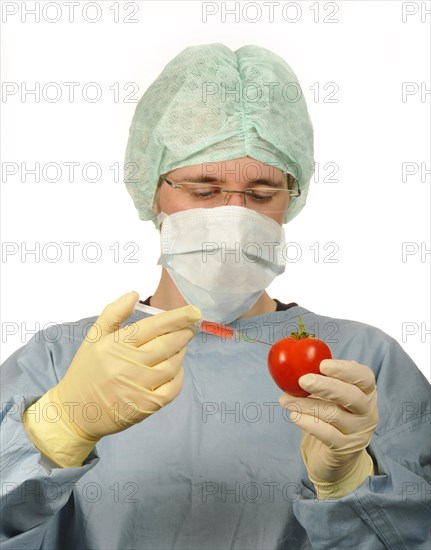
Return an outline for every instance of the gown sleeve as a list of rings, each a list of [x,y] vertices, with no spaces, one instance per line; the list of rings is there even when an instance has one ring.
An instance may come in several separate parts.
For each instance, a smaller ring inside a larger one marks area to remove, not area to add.
[[[25,429],[22,420],[23,412],[59,381],[72,360],[80,344],[69,340],[63,325],[57,325],[47,330],[36,333],[30,341],[6,360],[1,368],[1,479],[1,547],[5,550],[10,548],[35,549],[41,546],[48,521],[65,506],[72,492],[75,483],[99,461],[96,451],[92,452],[82,466],[77,468],[60,468],[53,463],[34,446]],[[58,338],[58,327],[63,331]],[[47,413],[42,410],[40,414]]]

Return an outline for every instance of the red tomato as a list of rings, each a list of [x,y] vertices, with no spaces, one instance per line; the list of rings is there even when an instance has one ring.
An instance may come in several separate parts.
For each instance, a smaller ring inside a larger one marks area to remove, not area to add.
[[[304,327],[300,319],[300,331],[297,333],[293,333],[288,337],[278,341],[271,347],[268,356],[268,365],[269,371],[276,384],[285,392],[298,397],[304,397],[310,394],[298,385],[298,379],[303,375],[310,373],[321,374],[319,368],[320,362],[325,359],[331,359],[332,355],[330,350],[326,343],[305,332]]]

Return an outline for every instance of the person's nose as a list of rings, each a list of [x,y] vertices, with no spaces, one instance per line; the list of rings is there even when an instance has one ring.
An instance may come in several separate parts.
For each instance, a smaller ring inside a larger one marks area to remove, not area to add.
[[[245,206],[244,194],[235,192],[227,192],[226,195],[225,201],[225,205],[240,206]]]

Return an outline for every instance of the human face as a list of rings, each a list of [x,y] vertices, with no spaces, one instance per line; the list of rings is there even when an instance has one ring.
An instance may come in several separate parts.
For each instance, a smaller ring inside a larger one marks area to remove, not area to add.
[[[228,189],[242,191],[253,186],[255,180],[266,180],[275,185],[287,186],[285,176],[282,171],[249,157],[244,157],[236,159],[212,163],[206,163],[178,168],[163,175],[177,184],[183,181],[195,181],[221,184]],[[187,196],[163,182],[156,193],[154,211],[156,215],[161,211],[168,215],[180,211],[191,209]],[[243,195],[234,193],[228,195],[227,205],[243,206]],[[269,217],[282,225],[284,217],[284,211],[280,211],[272,213],[264,213]],[[289,202],[289,196],[286,192],[284,210],[286,212]]]

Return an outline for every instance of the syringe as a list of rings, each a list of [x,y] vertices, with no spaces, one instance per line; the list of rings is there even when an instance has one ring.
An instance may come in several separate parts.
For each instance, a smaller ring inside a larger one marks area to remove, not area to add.
[[[256,342],[272,346],[271,343],[255,339],[248,339],[243,336],[240,331],[222,324],[201,319],[194,323],[190,324],[191,327],[198,331],[202,332],[225,339],[231,340],[235,339],[236,341],[243,340],[252,343],[256,343]],[[165,310],[146,305],[141,302],[137,302],[135,309],[152,315],[156,315],[165,312]]]

